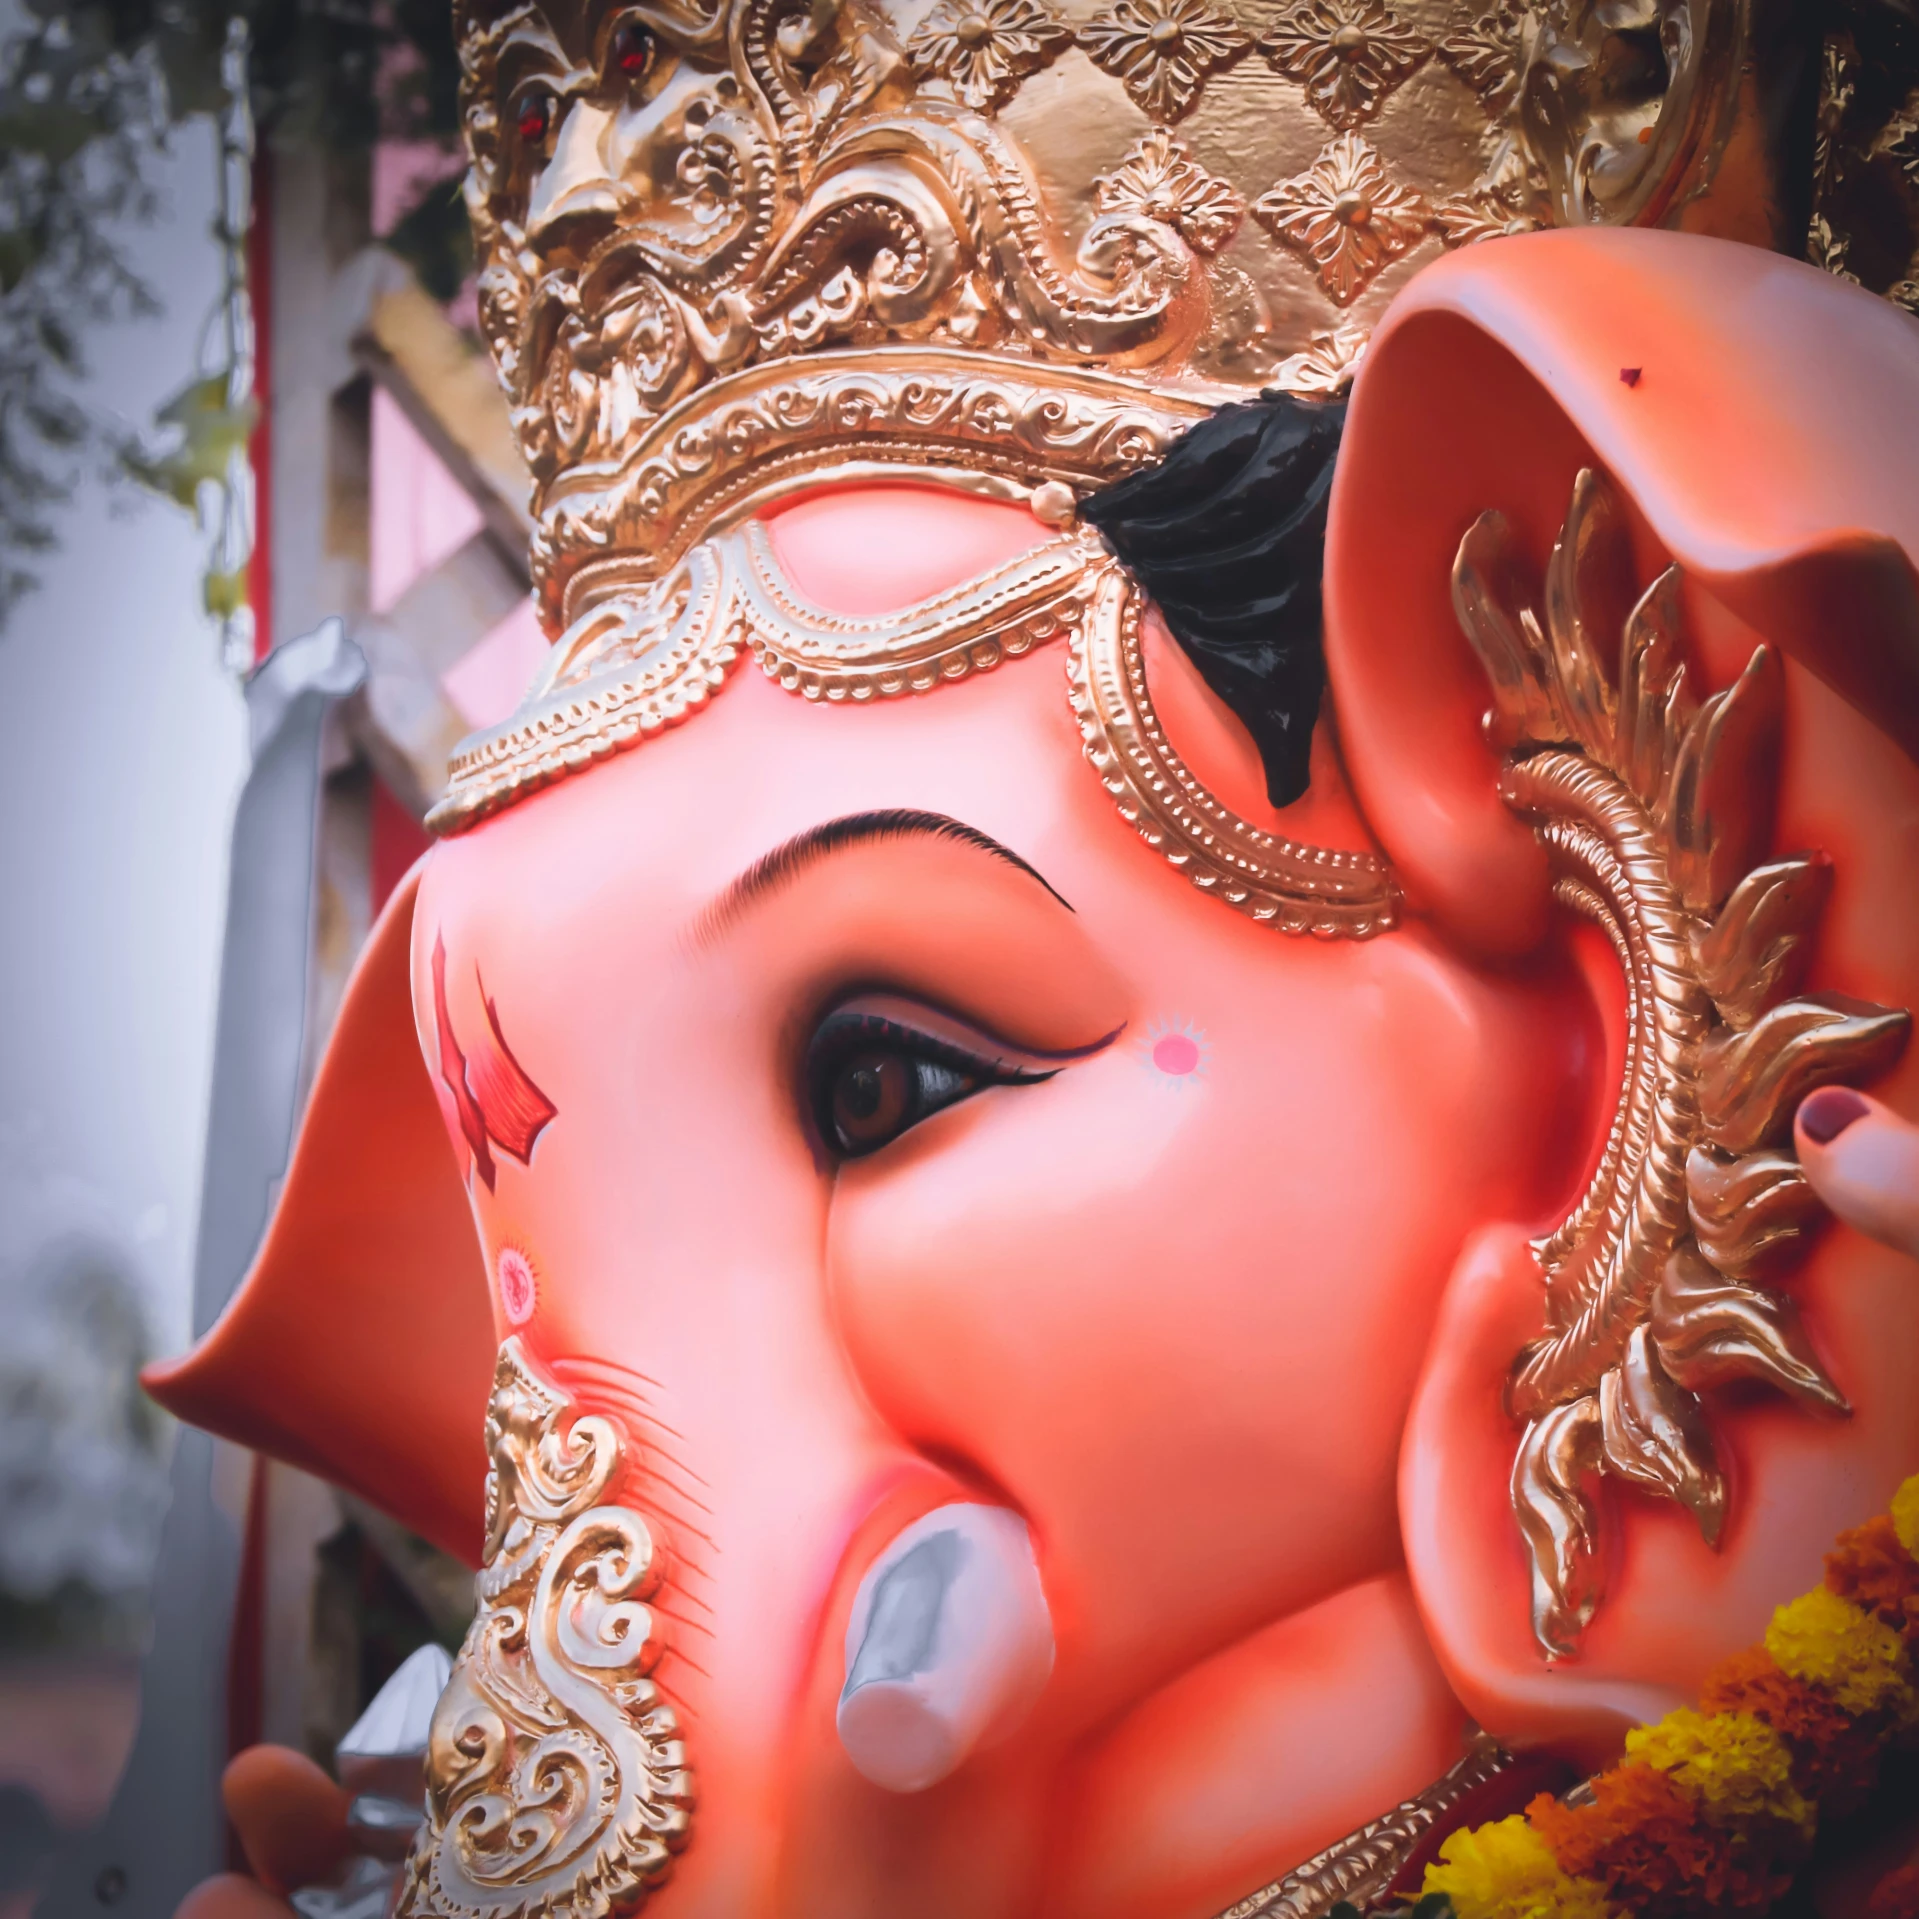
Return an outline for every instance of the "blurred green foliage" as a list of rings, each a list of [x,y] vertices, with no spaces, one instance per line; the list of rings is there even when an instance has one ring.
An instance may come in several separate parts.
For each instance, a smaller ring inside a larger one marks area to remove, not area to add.
[[[232,443],[252,425],[199,378],[183,387],[158,419],[169,449],[163,456],[144,450],[139,436],[85,404],[82,341],[91,326],[157,311],[157,298],[130,265],[121,236],[159,211],[151,182],[175,132],[189,120],[224,117],[230,104],[221,59],[236,14],[248,29],[248,98],[261,136],[343,154],[366,151],[378,137],[441,142],[455,171],[457,70],[447,0],[29,0],[0,42],[0,625],[35,580],[35,561],[54,545],[54,511],[88,472],[125,473],[190,505],[200,480],[218,477]],[[469,269],[463,212],[449,184],[427,187],[389,239],[440,297],[452,297]]]

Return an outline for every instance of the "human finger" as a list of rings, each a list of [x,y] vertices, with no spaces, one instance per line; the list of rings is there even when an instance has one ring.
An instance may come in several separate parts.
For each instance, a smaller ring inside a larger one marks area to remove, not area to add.
[[[228,1766],[222,1778],[222,1796],[253,1872],[266,1887],[279,1894],[327,1880],[355,1848],[346,1822],[351,1796],[311,1759],[289,1748],[261,1744],[241,1752]]]
[[[1847,1087],[1826,1087],[1803,1099],[1795,1117],[1795,1139],[1801,1164],[1814,1191],[1836,1216],[1870,1237],[1919,1259],[1919,1129],[1878,1101]]]
[[[253,1878],[237,1873],[223,1873],[202,1881],[189,1892],[176,1910],[174,1919],[294,1919],[291,1907]]]

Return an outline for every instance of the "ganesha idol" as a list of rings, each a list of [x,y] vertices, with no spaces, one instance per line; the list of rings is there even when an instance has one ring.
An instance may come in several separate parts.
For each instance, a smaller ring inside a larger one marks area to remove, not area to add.
[[[1302,1919],[1390,1897],[1451,1827],[1578,1780],[1743,1645],[1919,1460],[1919,1271],[1824,1212],[1799,1159],[1799,1102],[1840,1084],[1919,1113],[1907,1023],[1919,970],[1919,328],[1889,300],[1770,249],[1804,229],[1785,30],[1718,0],[1619,18],[1561,5],[1464,22],[1411,0],[1219,7],[1193,0],[470,5],[458,17],[486,331],[536,484],[535,582],[552,654],[517,713],[459,750],[428,854],[384,913],[348,995],[258,1265],[202,1347],[149,1379],[179,1414],[345,1485],[477,1565],[477,1616],[434,1717],[401,1912],[478,1919],[657,1911],[683,1919]]]

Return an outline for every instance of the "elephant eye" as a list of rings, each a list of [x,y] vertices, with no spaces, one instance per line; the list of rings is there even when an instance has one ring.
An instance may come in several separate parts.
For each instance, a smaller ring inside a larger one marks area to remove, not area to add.
[[[844,1007],[823,1019],[808,1045],[804,1071],[807,1102],[821,1138],[837,1158],[848,1159],[870,1155],[933,1114],[991,1086],[1032,1084],[1051,1077],[1053,1069],[1034,1069],[989,1056],[890,1017]]]
[[[635,83],[645,78],[654,66],[657,55],[657,44],[652,34],[638,21],[629,19],[621,22],[614,30],[608,42],[608,62],[612,72],[628,83]]]
[[[537,149],[543,146],[551,129],[554,117],[554,99],[551,92],[541,86],[531,86],[522,90],[512,105],[512,114],[520,140],[528,148]]]

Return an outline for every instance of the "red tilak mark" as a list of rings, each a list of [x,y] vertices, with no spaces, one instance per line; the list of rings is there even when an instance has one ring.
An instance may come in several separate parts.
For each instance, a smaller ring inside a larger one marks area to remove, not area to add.
[[[466,1077],[490,1138],[508,1155],[526,1165],[538,1136],[558,1111],[519,1064],[504,1039],[496,1004],[485,992],[476,967],[476,979],[483,997],[489,1028],[466,1063]]]
[[[1620,368],[1619,377],[1621,382],[1630,388],[1639,385],[1643,369],[1639,367]]]
[[[460,1128],[472,1152],[475,1166],[489,1191],[494,1187],[496,1168],[489,1148],[485,1118],[468,1085],[465,1058],[456,1039],[447,1004],[445,985],[446,956],[443,936],[437,936],[432,966],[440,1077],[453,1101]]]

